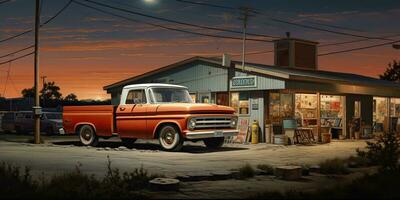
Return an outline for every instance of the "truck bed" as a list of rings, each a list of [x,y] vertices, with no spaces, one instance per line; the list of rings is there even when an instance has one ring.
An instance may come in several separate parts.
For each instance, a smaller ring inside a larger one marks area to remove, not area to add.
[[[97,135],[106,137],[111,136],[115,129],[115,112],[116,106],[112,105],[103,105],[97,106],[65,106],[63,112],[63,124],[66,134],[74,134],[78,131],[79,127],[85,124],[92,125],[95,129]]]

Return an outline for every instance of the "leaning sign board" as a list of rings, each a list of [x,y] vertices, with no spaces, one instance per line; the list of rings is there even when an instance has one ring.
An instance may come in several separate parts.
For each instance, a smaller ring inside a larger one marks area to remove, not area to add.
[[[243,76],[239,77],[233,77],[231,81],[231,88],[246,88],[257,87],[257,77],[255,76]]]

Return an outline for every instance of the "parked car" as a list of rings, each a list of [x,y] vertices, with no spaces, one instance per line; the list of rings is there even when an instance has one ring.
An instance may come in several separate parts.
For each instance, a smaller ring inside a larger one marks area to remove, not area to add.
[[[41,116],[41,132],[45,132],[48,135],[59,134],[63,134],[65,133],[63,128],[62,121],[62,113],[58,112],[44,112]],[[34,119],[33,112],[31,111],[19,111],[21,112],[17,112],[15,120],[15,129],[17,133],[29,133],[34,131]]]
[[[9,113],[5,113],[2,118],[1,127],[2,131],[6,133],[11,133],[15,131],[15,121],[16,113],[14,112],[7,112]]]
[[[64,127],[67,134],[78,134],[82,144],[94,146],[97,145],[99,137],[108,138],[117,133],[122,141],[128,144],[135,142],[136,139],[158,139],[162,148],[169,151],[179,151],[183,145],[184,140],[195,141],[204,141],[205,145],[210,148],[217,148],[222,146],[224,142],[224,137],[237,135],[237,116],[234,109],[230,107],[207,104],[197,104],[192,102],[192,99],[186,87],[182,86],[166,84],[140,84],[136,85],[130,85],[123,88],[119,106],[108,105],[102,106],[65,106],[63,114]]]

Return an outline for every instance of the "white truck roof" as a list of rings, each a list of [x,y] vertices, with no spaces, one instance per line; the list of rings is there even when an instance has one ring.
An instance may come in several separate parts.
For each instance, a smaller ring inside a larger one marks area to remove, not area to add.
[[[139,88],[156,87],[165,87],[186,88],[187,90],[187,87],[183,86],[170,84],[154,83],[147,83],[143,84],[135,84],[124,86],[123,89],[130,89]]]

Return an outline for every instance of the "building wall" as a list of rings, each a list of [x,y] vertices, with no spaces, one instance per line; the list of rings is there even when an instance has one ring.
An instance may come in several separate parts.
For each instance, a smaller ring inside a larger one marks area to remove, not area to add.
[[[283,80],[271,78],[269,77],[257,76],[257,87],[253,88],[231,88],[231,91],[240,91],[259,90],[264,90],[281,89],[285,89],[285,81]],[[237,71],[235,73],[236,78],[237,77],[243,76],[247,76],[250,74]]]
[[[125,84],[127,85],[131,84],[150,83],[165,83],[181,85],[185,86],[189,88],[189,92],[211,92],[228,91],[228,69],[201,62],[194,62],[174,69],[163,72],[158,73],[154,75],[138,80]],[[120,96],[124,85],[117,88],[113,88],[109,93],[111,93],[111,101],[113,105],[118,105],[120,100]]]

